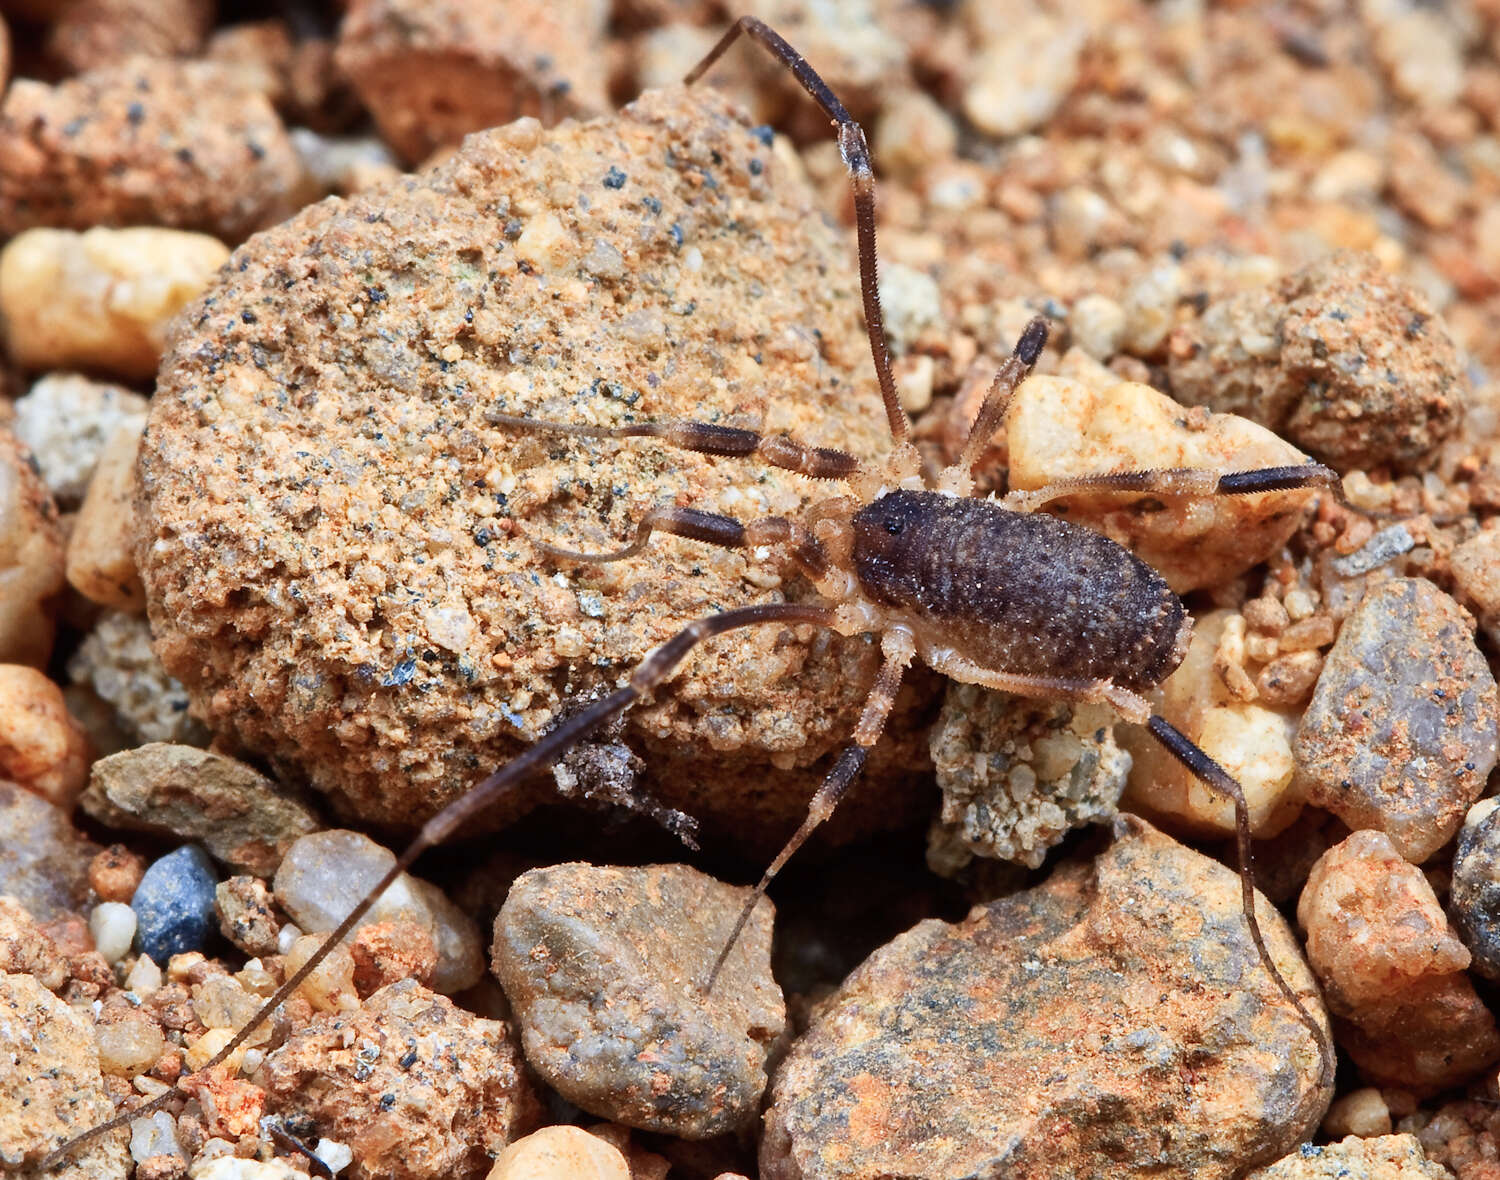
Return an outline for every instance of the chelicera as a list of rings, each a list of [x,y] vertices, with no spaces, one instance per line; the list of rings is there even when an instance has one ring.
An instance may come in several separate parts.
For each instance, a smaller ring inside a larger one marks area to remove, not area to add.
[[[1118,543],[1038,509],[1060,497],[1091,490],[1161,496],[1235,495],[1305,488],[1342,492],[1335,471],[1315,463],[1228,472],[1184,467],[1084,475],[994,500],[973,498],[975,465],[1047,341],[1047,322],[1034,318],[994,378],[957,460],[933,477],[926,475],[894,382],[878,293],[873,170],[864,132],[823,80],[781,36],[754,17],[742,17],[686,78],[695,83],[741,35],[747,35],[780,61],[833,122],[853,187],[862,299],[871,351],[893,443],[885,461],[871,465],[839,450],[806,446],[787,436],[687,420],[603,427],[493,414],[490,420],[514,429],[600,439],[647,437],[707,455],[761,461],[817,480],[843,482],[847,492],[816,502],[801,521],[775,516],[748,522],[691,508],[664,505],[646,514],[630,544],[614,552],[590,554],[541,545],[556,561],[607,562],[636,554],[659,532],[733,549],[779,548],[823,601],[748,605],[694,621],[646,656],[620,688],[584,706],[427,822],[387,874],[205,1068],[222,1062],[300,986],[397,876],[531,773],[545,768],[670,678],[698,642],[733,630],[763,625],[824,627],[846,636],[877,635],[882,660],[851,737],[810,802],[806,818],[763,874],[699,986],[708,993],[770,881],[841,801],[880,736],[905,672],[916,659],[952,679],[1035,699],[1107,703],[1126,720],[1142,725],[1191,773],[1234,804],[1244,916],[1262,965],[1315,1038],[1326,1085],[1334,1068],[1328,1036],[1270,957],[1255,912],[1248,809],[1242,789],[1232,776],[1152,708],[1145,695],[1175,670],[1186,654],[1193,620],[1162,577]],[[170,1093],[68,1142],[43,1162],[51,1167],[84,1140],[158,1108]]]

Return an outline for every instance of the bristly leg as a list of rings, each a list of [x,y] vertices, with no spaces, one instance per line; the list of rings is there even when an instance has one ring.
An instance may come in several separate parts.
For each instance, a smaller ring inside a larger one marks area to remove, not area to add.
[[[868,696],[853,734],[853,743],[844,749],[810,802],[806,818],[766,870],[743,906],[701,988],[705,994],[711,991],[738,939],[776,875],[822,823],[827,820],[863,768],[869,751],[877,742],[892,709],[904,674],[915,655],[916,647],[912,635],[903,628],[892,628],[882,635],[883,662]]]
[[[1265,943],[1255,910],[1255,888],[1252,867],[1252,838],[1248,807],[1240,784],[1214,760],[1161,716],[1153,713],[1147,722],[1148,730],[1166,750],[1197,778],[1233,802],[1236,820],[1236,838],[1244,915],[1260,959],[1284,996],[1313,1035],[1319,1050],[1321,1066],[1320,1085],[1332,1086],[1336,1067],[1334,1051],[1326,1033],[1276,966]]]

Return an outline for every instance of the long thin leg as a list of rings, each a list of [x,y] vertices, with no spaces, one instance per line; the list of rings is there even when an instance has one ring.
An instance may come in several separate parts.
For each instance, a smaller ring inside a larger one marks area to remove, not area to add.
[[[1045,346],[1048,334],[1047,320],[1039,316],[1032,319],[1020,337],[1011,355],[1000,367],[972,425],[959,458],[938,476],[938,489],[962,496],[972,491],[972,472],[990,439],[1003,421],[1015,391],[1026,378]]]
[[[882,637],[883,663],[866,701],[853,735],[854,743],[845,748],[812,799],[805,819],[764,873],[737,918],[702,986],[704,994],[711,991],[732,950],[772,880],[821,823],[827,820],[863,767],[869,752],[878,739],[892,708],[904,673],[915,655],[915,644],[909,632],[894,627]]]
[[[654,508],[641,520],[631,543],[617,550],[593,554],[573,551],[542,542],[532,542],[535,546],[554,558],[587,563],[606,563],[628,558],[642,552],[655,532],[662,532],[728,548],[755,548],[763,545],[787,543],[794,560],[808,577],[817,580],[828,572],[828,556],[821,543],[803,526],[784,517],[766,517],[746,525],[725,515],[671,505]]]
[[[1342,502],[1342,483],[1337,473],[1324,465],[1311,462],[1305,464],[1262,468],[1231,472],[1200,468],[1170,468],[1109,472],[1078,476],[1053,482],[1036,489],[1011,491],[1002,500],[1003,507],[1017,511],[1034,511],[1052,500],[1082,492],[1110,492],[1198,496],[1239,495],[1306,488],[1321,488],[1332,491]]]
[[[360,921],[383,892],[428,849],[441,843],[529,774],[551,763],[570,747],[661,684],[701,640],[736,629],[768,623],[827,625],[833,618],[833,609],[813,604],[772,603],[737,608],[693,622],[648,654],[632,673],[628,684],[571,716],[429,820],[375,887],[352,909],[301,968],[287,978],[258,1012],[201,1068],[208,1071],[224,1061],[289,998],[326,956]],[[44,1172],[62,1161],[81,1144],[162,1108],[177,1091],[173,1088],[143,1106],[124,1113],[67,1141],[44,1158],[40,1167]]]
[[[1241,785],[1214,760],[1162,717],[1153,713],[1147,722],[1147,729],[1167,751],[1192,774],[1214,790],[1233,800],[1236,818],[1236,835],[1243,908],[1252,938],[1262,963],[1285,997],[1314,1036],[1321,1059],[1321,1084],[1331,1085],[1336,1067],[1333,1049],[1327,1035],[1274,963],[1264,940],[1255,911],[1255,890],[1252,869],[1252,843],[1248,808]]]
[[[848,453],[830,448],[806,446],[785,434],[765,435],[751,430],[689,420],[683,420],[604,427],[490,412],[486,419],[489,423],[530,431],[599,438],[653,437],[694,452],[723,456],[744,457],[756,455],[772,465],[816,479],[843,479],[859,470],[859,461]]]
[[[911,442],[911,424],[896,391],[878,291],[874,182],[869,150],[863,130],[824,81],[788,42],[763,22],[751,16],[742,16],[684,79],[688,86],[697,81],[742,33],[750,36],[787,67],[801,86],[836,125],[841,156],[850,175],[853,187],[862,294],[867,333],[891,433],[897,445]]]

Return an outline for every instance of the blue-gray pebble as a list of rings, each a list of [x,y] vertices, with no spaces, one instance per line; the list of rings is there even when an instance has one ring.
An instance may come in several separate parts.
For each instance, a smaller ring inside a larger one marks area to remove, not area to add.
[[[1500,803],[1491,797],[1470,808],[1458,837],[1451,882],[1450,905],[1451,915],[1460,936],[1473,955],[1472,967],[1479,974],[1491,980],[1500,980]]]
[[[165,964],[172,955],[203,949],[215,925],[215,891],[217,876],[208,855],[197,845],[186,845],[156,860],[148,867],[131,901],[137,920],[136,947],[159,964]]]

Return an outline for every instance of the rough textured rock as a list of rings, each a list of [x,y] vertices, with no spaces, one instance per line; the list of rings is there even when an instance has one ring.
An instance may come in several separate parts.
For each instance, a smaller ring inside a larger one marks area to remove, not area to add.
[[[395,862],[395,855],[360,833],[342,830],[315,832],[296,841],[283,858],[273,883],[276,899],[303,931],[316,933],[333,930]],[[433,988],[448,994],[472,986],[484,975],[483,945],[475,922],[431,883],[403,873],[381,896],[367,914],[364,925],[403,920],[415,921],[432,935],[439,958],[432,977]]]
[[[777,1073],[760,1153],[763,1180],[902,1177],[1094,1177],[1145,1173],[1165,1177],[1230,1177],[1282,1155],[1314,1131],[1331,1094],[1318,1086],[1319,1057],[1312,1037],[1261,967],[1245,926],[1235,874],[1135,820],[1126,820],[1119,840],[1092,864],[1067,864],[1044,885],[976,909],[958,926],[927,920],[872,955],[820,1009]],[[1259,917],[1277,963],[1307,1004],[1318,1010],[1314,984],[1284,923],[1264,904]]]
[[[0,894],[0,972],[32,975],[46,988],[56,991],[62,987],[68,976],[66,962],[53,940],[37,924],[30,913],[13,897]]]
[[[143,613],[146,600],[136,567],[133,547],[135,470],[144,420],[120,426],[104,449],[70,533],[65,560],[65,574],[70,585],[88,600],[101,606]]]
[[[1296,714],[1269,708],[1232,691],[1224,672],[1231,668],[1246,676],[1240,663],[1225,659],[1236,638],[1234,612],[1219,610],[1197,615],[1189,648],[1181,664],[1159,689],[1156,706],[1160,713],[1241,782],[1255,836],[1272,837],[1294,821],[1303,805],[1293,788],[1295,767],[1292,745],[1296,730]],[[1204,835],[1233,835],[1235,828],[1233,804],[1187,771],[1143,727],[1123,725],[1117,730],[1119,743],[1133,759],[1123,806],[1175,830]]]
[[[1179,329],[1168,352],[1171,390],[1181,400],[1244,415],[1272,428],[1341,471],[1390,464],[1409,469],[1457,429],[1468,390],[1451,338],[1427,298],[1414,286],[1385,271],[1371,255],[1340,253],[1309,265],[1265,289],[1247,292],[1211,306],[1200,319]]]
[[[584,1110],[626,1125],[699,1140],[745,1127],[755,1119],[767,1081],[767,1056],[784,1033],[786,1014],[780,991],[770,976],[771,905],[763,901],[735,947],[709,997],[698,991],[747,895],[682,864],[613,869],[573,863],[534,870],[517,878],[496,920],[492,965],[516,1013],[528,1062],[549,1085]]]
[[[65,813],[37,795],[0,780],[0,830],[7,834],[0,842],[0,893],[12,896],[39,921],[48,921],[77,909],[85,901],[89,884],[88,869],[91,858],[101,850],[72,826]]]
[[[1298,922],[1306,929],[1308,957],[1324,988],[1338,1041],[1373,1082],[1426,1093],[1464,1082],[1500,1057],[1500,1031],[1465,973],[1471,956],[1450,926],[1434,892],[1419,868],[1403,859],[1384,832],[1358,831],[1323,855],[1314,866],[1298,904]]]
[[[1025,491],[1074,476],[1121,470],[1199,466],[1226,471],[1303,463],[1307,456],[1253,422],[1235,416],[1196,414],[1146,385],[1124,382],[1105,370],[1093,381],[1061,376],[1034,376],[1017,391],[1006,422],[1010,489]],[[1052,502],[1052,508],[1124,545],[1159,571],[1177,593],[1223,583],[1273,554],[1295,532],[1316,494],[1305,489],[1243,496],[1144,496],[1139,493],[1080,493]],[[1164,505],[1160,511],[1141,511],[1146,500]]]
[[[1500,980],[1500,800],[1487,798],[1474,805],[1466,815],[1458,836],[1453,863],[1450,896],[1450,909],[1455,926],[1473,957],[1473,969],[1490,980]]]
[[[207,744],[208,736],[202,724],[189,714],[189,698],[182,685],[168,675],[152,650],[149,623],[143,618],[120,610],[105,610],[68,663],[68,674],[75,684],[85,684],[112,709],[119,728],[139,741]]]
[[[274,874],[285,852],[298,838],[318,829],[318,821],[305,806],[278,789],[277,785],[241,761],[194,747],[167,743],[151,743],[95,761],[82,802],[85,811],[110,826],[145,830],[202,843],[216,859],[237,872],[267,878]]]
[[[1271,1165],[1251,1172],[1244,1180],[1451,1180],[1452,1174],[1445,1168],[1428,1160],[1418,1139],[1409,1133],[1368,1138],[1348,1137],[1339,1142],[1320,1146],[1305,1144],[1295,1152]]]
[[[1372,587],[1346,621],[1329,655],[1295,740],[1296,784],[1310,802],[1331,811],[1351,827],[1384,830],[1402,855],[1416,864],[1425,861],[1455,834],[1468,807],[1478,798],[1497,759],[1497,701],[1495,681],[1462,612],[1453,599],[1424,579],[1394,578]]]
[[[0,1163],[9,1168],[33,1164],[84,1127],[113,1115],[113,1108],[104,1091],[91,1023],[28,975],[0,974]],[[71,1180],[124,1180],[128,1172],[124,1130],[84,1146],[65,1171]]]
[[[214,19],[215,0],[73,0],[61,6],[47,36],[46,46],[49,56],[74,73],[120,63],[135,55],[160,58],[191,55],[200,47]]]
[[[603,36],[609,9],[605,0],[511,0],[503,4],[473,4],[458,0],[353,0],[340,26],[336,61],[371,113],[384,139],[412,164],[441,147],[456,145],[466,134],[505,124],[523,116],[536,116],[549,124],[567,116],[596,115],[607,109]]]
[[[233,876],[215,887],[215,905],[221,933],[231,942],[252,957],[274,954],[279,950],[278,938],[280,924],[273,911],[270,891],[260,879],[248,876]]]
[[[140,950],[158,963],[165,963],[173,955],[203,949],[216,924],[214,905],[217,881],[211,861],[202,849],[194,845],[185,845],[151,863],[130,902],[138,921],[137,939]]]
[[[200,230],[233,242],[286,216],[301,203],[302,168],[283,125],[262,94],[242,84],[233,71],[212,63],[134,58],[120,65],[96,70],[53,87],[22,78],[8,88],[0,109],[0,235],[13,235],[30,227],[155,226]]]
[[[209,723],[245,747],[269,755],[368,820],[403,825],[422,819],[537,736],[568,697],[608,684],[691,618],[772,595],[778,575],[744,555],[665,538],[640,557],[603,566],[557,568],[529,538],[589,548],[628,533],[650,506],[675,497],[745,518],[797,510],[819,492],[796,475],[655,446],[521,434],[486,421],[493,409],[595,423],[692,417],[750,422],[870,456],[885,449],[883,420],[869,384],[851,252],[759,135],[709,91],[652,92],[613,119],[543,131],[529,120],[475,136],[445,165],[346,201],[325,201],[244,247],[211,292],[185,315],[160,379],[142,458],[140,559],[159,653]],[[821,768],[810,765],[844,741],[877,660],[865,640],[806,643],[807,635],[772,626],[706,643],[668,688],[628,717],[629,741],[648,757],[647,788],[666,804],[733,830],[737,843],[775,843],[803,812]],[[831,825],[886,826],[904,814],[894,799],[881,808],[844,806]],[[498,824],[537,799],[542,786],[519,791],[491,817]],[[890,783],[891,744],[862,783]]]
[[[929,860],[951,865],[977,854],[1039,867],[1047,854],[1072,829],[1112,818],[1130,767],[1129,757],[1113,742],[1112,716],[1106,707],[1028,701],[970,685],[950,684],[929,741],[944,804],[929,837]]]
[[[322,1017],[294,1033],[289,1042],[268,1056],[255,1079],[268,1090],[268,1108],[310,1115],[326,1137],[348,1144],[355,1156],[348,1180],[458,1180],[483,1174],[493,1155],[537,1123],[541,1109],[524,1074],[520,1054],[505,1023],[478,1018],[410,980],[380,990],[355,1012]]]
[[[1474,612],[1484,632],[1493,644],[1500,644],[1500,529],[1488,529],[1478,533],[1454,549],[1450,557],[1450,568],[1454,579],[1456,596]]]

